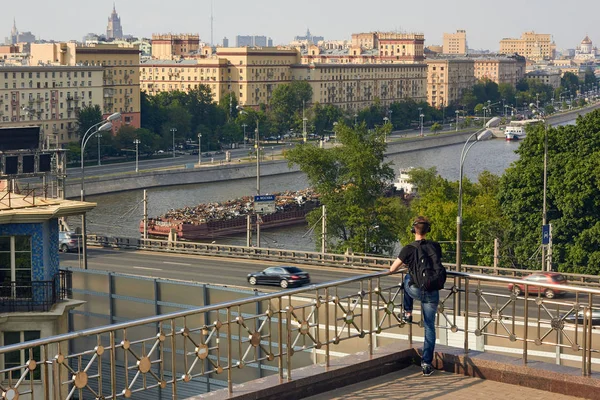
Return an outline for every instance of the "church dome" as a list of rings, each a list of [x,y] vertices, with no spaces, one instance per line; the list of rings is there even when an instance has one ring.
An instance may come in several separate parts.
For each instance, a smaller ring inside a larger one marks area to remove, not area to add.
[[[582,40],[581,44],[583,45],[584,44],[592,44],[592,42],[586,34],[586,37]]]

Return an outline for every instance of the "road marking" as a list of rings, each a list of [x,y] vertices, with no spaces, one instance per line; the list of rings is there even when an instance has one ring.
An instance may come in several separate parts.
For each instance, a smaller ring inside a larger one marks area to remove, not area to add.
[[[192,264],[187,263],[171,262],[162,262],[165,264],[176,265],[187,266],[191,266]]]
[[[156,271],[162,271],[162,269],[146,267],[133,267],[133,269],[147,270]]]

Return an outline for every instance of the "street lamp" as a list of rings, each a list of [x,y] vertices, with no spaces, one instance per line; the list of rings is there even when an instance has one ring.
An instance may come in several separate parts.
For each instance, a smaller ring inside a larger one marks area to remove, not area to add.
[[[104,120],[91,126],[82,137],[80,152],[81,158],[80,162],[81,174],[80,200],[85,202],[84,178],[85,174],[84,163],[84,157],[85,147],[92,136],[100,132],[112,130],[112,122],[121,118],[121,113],[114,113]],[[87,270],[87,250],[86,214],[82,213],[82,224],[81,228],[82,234],[82,246],[83,268]],[[95,127],[97,129],[92,132]]]
[[[202,134],[200,133],[198,133],[199,144],[198,157],[198,163],[200,166],[201,162],[201,158],[202,154],[201,149],[201,140]]]
[[[548,144],[548,132],[546,123],[543,112],[537,106],[538,105],[530,104],[531,109],[535,107],[539,119],[544,125],[544,150],[543,173],[543,195],[542,218],[542,229],[547,223],[547,166]],[[546,270],[550,271],[551,267],[547,262],[546,246],[542,244],[542,270]]]
[[[175,158],[175,134],[177,131],[177,129],[175,128],[171,128],[170,130],[172,133],[172,157]]]
[[[358,113],[357,115],[355,112],[354,117],[354,124],[356,127],[357,123]]]
[[[244,149],[246,149],[246,140],[247,142],[246,130],[247,124],[243,123],[245,124],[242,124],[243,129],[244,141]]]
[[[102,138],[102,134],[99,133],[95,136],[97,136],[97,144],[98,160],[97,165],[100,166],[101,166],[101,150],[100,139]]]
[[[384,123],[384,127],[385,129],[385,125],[387,125],[389,121],[388,117],[384,117],[383,119]],[[384,129],[384,143],[388,142],[387,141],[387,131]]]
[[[485,140],[493,136],[492,130],[491,132],[486,125],[485,127],[469,136],[463,147],[461,154],[459,172],[460,170],[459,183],[458,208],[457,215],[457,228],[456,251],[456,264],[457,272],[461,272],[461,257],[462,223],[462,198],[463,194],[462,185],[464,169],[464,162],[468,152],[473,145],[480,141]],[[476,140],[470,143],[473,138]]]
[[[139,170],[139,144],[142,142],[138,139],[135,139],[133,143],[135,144],[136,148],[136,165],[135,172],[137,173]]]
[[[456,127],[455,127],[456,132],[458,132],[459,116],[460,111],[459,110],[455,110],[455,116],[456,114],[455,123]]]
[[[423,122],[424,114],[421,114],[419,115],[420,119],[420,135],[422,138],[423,134]]]

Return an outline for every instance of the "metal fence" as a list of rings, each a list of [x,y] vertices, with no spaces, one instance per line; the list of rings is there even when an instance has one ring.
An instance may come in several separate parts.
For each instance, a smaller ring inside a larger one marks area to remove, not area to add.
[[[411,342],[420,340],[422,327],[412,324],[404,325],[397,315],[402,310],[403,292],[399,282],[402,274],[391,275],[385,272],[268,294],[81,331],[0,348],[0,362],[8,354],[23,352],[27,361],[21,365],[0,368],[0,389],[6,398],[56,399],[91,398],[127,398],[156,389],[172,399],[178,398],[178,390],[184,385],[208,377],[223,380],[231,392],[234,384],[254,379],[253,369],[260,369],[288,380],[294,379],[294,369],[317,362],[328,365],[333,357],[362,350],[372,353],[375,347],[403,338]],[[595,300],[600,293],[597,289],[527,282],[509,278],[450,272],[446,288],[441,292],[437,321],[438,338],[445,337],[448,345],[455,343],[467,353],[473,349],[489,351],[500,345],[511,349],[526,363],[534,359],[578,366],[585,377],[600,361],[592,357],[597,355],[595,327],[600,321]],[[524,284],[521,296],[506,289],[508,284]],[[544,298],[542,288],[550,288],[563,297]]]
[[[110,248],[137,249],[168,253],[189,254],[223,257],[232,257],[259,260],[265,260],[283,262],[290,262],[295,264],[322,265],[348,268],[367,271],[380,270],[391,265],[393,260],[389,258],[349,254],[340,254],[265,248],[200,243],[183,241],[172,242],[164,240],[113,237],[98,235],[88,235],[88,245]],[[448,270],[458,272],[475,273],[517,278],[532,274],[532,270],[504,268],[497,268],[489,266],[462,265],[461,271],[456,271],[455,264],[444,264]],[[600,275],[593,275],[562,273],[569,282],[575,284],[583,286],[596,287],[600,286]]]
[[[30,311],[47,312],[60,300],[70,298],[72,294],[72,277],[70,271],[60,271],[52,280],[46,281],[16,281],[0,282],[0,312],[26,312]]]

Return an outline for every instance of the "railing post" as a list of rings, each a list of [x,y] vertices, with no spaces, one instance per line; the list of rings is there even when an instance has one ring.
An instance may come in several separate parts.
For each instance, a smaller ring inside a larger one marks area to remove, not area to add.
[[[172,367],[171,365],[172,383],[172,399],[177,399],[177,380],[176,357],[176,326],[175,319],[171,319],[171,359]]]
[[[368,290],[369,295],[368,306],[369,311],[368,316],[369,320],[368,337],[368,343],[369,355],[372,356],[374,351],[373,344],[373,321],[374,317],[372,300],[372,294],[373,296],[372,289],[373,291],[372,284],[372,278],[369,279]],[[361,309],[361,314],[363,311]]]
[[[527,355],[528,349],[528,307],[529,304],[528,299],[528,288],[527,284],[524,284],[524,329],[523,352],[523,361],[526,366],[528,359],[528,353]]]
[[[227,325],[227,344],[228,350],[227,355],[228,373],[227,382],[229,395],[233,393],[232,372],[232,334],[231,311],[231,307],[227,307],[226,311]]]
[[[326,350],[325,348],[326,367],[330,367],[330,358],[329,337],[330,333],[329,320],[329,289],[327,286],[325,289],[325,334]]]
[[[278,299],[278,310],[277,314],[278,322],[278,345],[279,351],[278,362],[279,376],[280,382],[283,381],[283,332],[282,309],[282,299],[281,295]]]
[[[465,309],[464,332],[464,351],[465,355],[469,353],[469,339],[468,335],[469,327],[469,279],[465,277],[464,281],[464,285],[465,295],[464,294],[465,304],[464,309]]]
[[[288,382],[292,380],[292,357],[294,352],[292,338],[292,325],[291,327],[292,311],[291,306],[289,303],[286,309],[286,325],[287,329],[286,350],[287,378]]]

